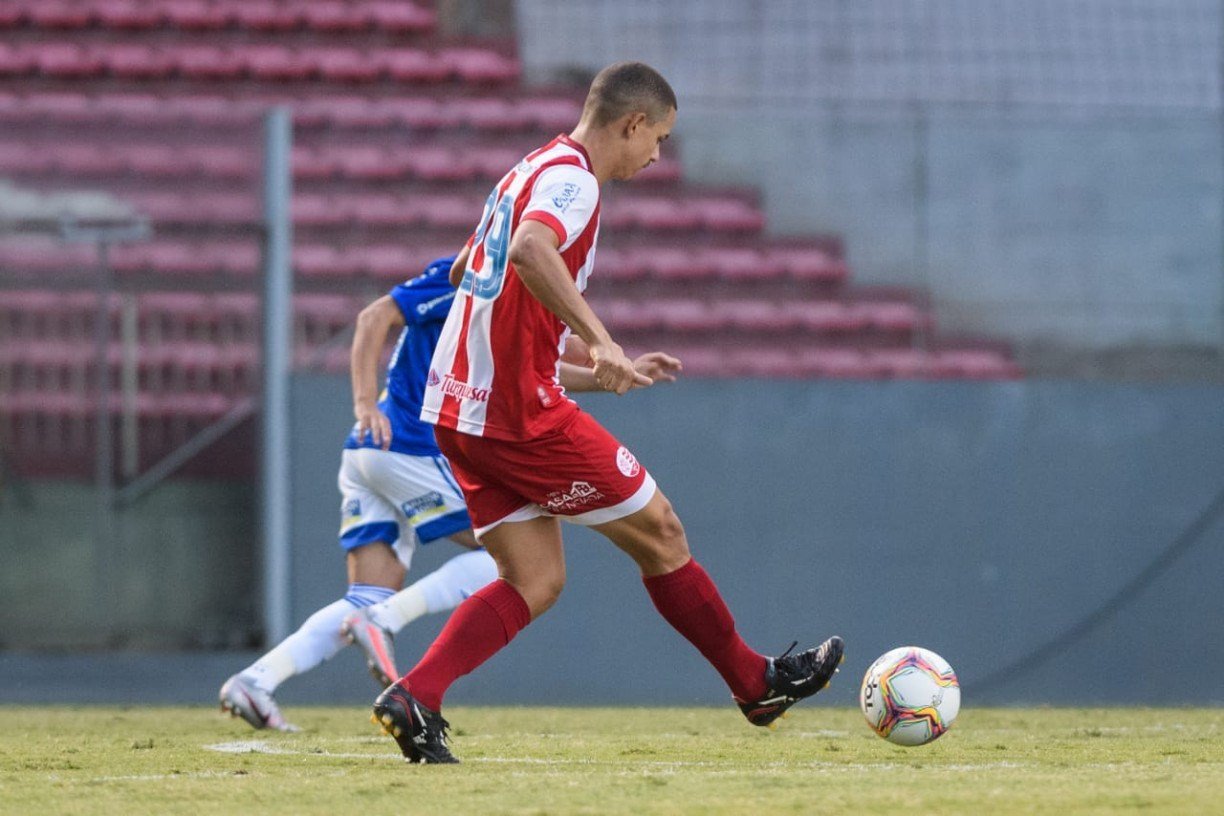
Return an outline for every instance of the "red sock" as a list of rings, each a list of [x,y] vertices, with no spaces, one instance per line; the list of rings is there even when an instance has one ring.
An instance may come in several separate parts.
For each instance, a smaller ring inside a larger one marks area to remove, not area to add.
[[[515,588],[504,580],[495,580],[472,595],[456,608],[438,636],[417,665],[400,680],[421,704],[435,711],[440,709],[445,692],[455,680],[475,669],[512,640],[531,620],[529,607]]]
[[[752,650],[737,633],[734,620],[713,581],[695,560],[690,560],[686,565],[668,574],[642,578],[647,590],[656,607],[665,619],[698,649],[723,677],[735,697],[743,701],[758,700],[766,691],[764,677],[766,658]]]

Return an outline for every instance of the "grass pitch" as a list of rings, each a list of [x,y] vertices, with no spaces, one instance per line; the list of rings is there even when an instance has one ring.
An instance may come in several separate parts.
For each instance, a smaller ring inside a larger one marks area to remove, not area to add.
[[[204,708],[0,708],[0,814],[355,814],[518,814],[991,813],[1224,813],[1224,709],[1106,709],[966,710],[950,733],[929,746],[907,749],[893,746],[872,735],[856,710],[822,708],[816,703],[796,708],[775,732],[749,727],[733,708],[661,709],[447,708],[460,766],[410,766],[403,763],[393,742],[365,720],[369,711],[357,708],[292,708],[285,713],[305,729],[300,735],[259,732]]]

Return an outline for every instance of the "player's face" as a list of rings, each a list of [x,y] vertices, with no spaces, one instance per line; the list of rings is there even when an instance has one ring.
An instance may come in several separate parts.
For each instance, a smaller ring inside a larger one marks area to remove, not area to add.
[[[644,118],[635,123],[631,123],[628,129],[623,162],[615,177],[620,180],[627,180],[659,159],[662,143],[668,138],[676,120],[676,109],[668,110],[667,115],[653,124]]]

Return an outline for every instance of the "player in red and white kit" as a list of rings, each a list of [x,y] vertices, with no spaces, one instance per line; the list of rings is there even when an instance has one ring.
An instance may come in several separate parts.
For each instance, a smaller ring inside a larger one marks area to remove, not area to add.
[[[657,610],[711,662],[752,724],[769,725],[791,705],[825,687],[842,659],[843,642],[836,636],[807,651],[769,659],[746,646],[714,582],[690,554],[684,530],[666,498],[632,453],[566,396],[561,384],[583,383],[620,395],[651,383],[651,377],[625,355],[581,296],[596,258],[601,183],[611,179],[626,180],[655,161],[676,120],[676,96],[662,75],[642,63],[618,63],[603,70],[593,81],[578,127],[526,156],[490,193],[477,229],[451,269],[458,292],[433,357],[422,409],[463,490],[477,536],[498,564],[499,578],[462,603],[417,665],[375,700],[374,714],[411,762],[453,762],[439,706],[452,681],[476,668],[555,602],[566,579],[560,519],[592,526],[635,560]],[[579,369],[561,359],[572,331],[587,351],[589,367]]]

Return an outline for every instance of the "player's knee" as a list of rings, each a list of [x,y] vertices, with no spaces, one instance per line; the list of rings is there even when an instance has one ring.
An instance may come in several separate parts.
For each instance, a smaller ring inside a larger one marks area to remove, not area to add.
[[[652,536],[657,542],[662,553],[667,555],[688,557],[688,551],[687,540],[683,526],[669,501],[664,498],[656,504],[650,517]]]

